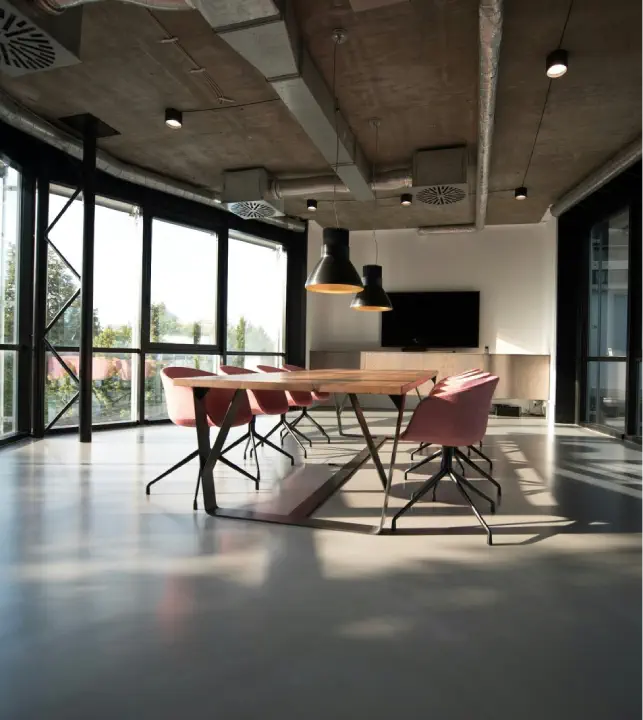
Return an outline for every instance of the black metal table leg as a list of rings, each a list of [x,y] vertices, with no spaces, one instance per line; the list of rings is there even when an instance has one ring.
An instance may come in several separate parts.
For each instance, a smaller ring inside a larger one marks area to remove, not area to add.
[[[361,441],[362,436],[356,434],[344,433],[341,418],[341,414],[344,408],[345,403],[346,399],[350,397],[349,395],[344,395],[341,403],[339,402],[338,395],[334,393],[334,400],[335,404],[338,428],[339,435],[342,437],[360,439]]]
[[[381,533],[384,528],[388,506],[389,497],[392,484],[392,480],[395,464],[397,449],[401,432],[401,428],[404,414],[406,395],[401,395],[397,396],[391,395],[390,398],[397,408],[398,412],[395,434],[393,438],[393,444],[391,458],[387,480],[381,518],[378,533]]]
[[[201,480],[204,508],[207,513],[213,514],[217,507],[215,486],[213,472],[215,465],[221,454],[230,429],[236,415],[245,391],[236,389],[231,403],[227,410],[212,449],[210,449],[209,436],[209,429],[205,404],[205,398],[208,392],[206,388],[194,388],[193,392],[195,408],[196,427],[201,467]]]

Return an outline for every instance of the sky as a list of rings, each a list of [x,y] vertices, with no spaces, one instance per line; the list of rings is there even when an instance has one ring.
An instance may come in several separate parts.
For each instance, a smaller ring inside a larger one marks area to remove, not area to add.
[[[207,326],[216,317],[217,235],[155,219],[153,223],[152,256],[152,303],[164,302],[168,310],[178,316],[180,322],[201,322]],[[141,271],[142,218],[127,213],[96,205],[94,303],[101,325],[137,324]],[[285,254],[280,251],[234,238],[229,238],[228,323],[236,324],[242,314],[252,325],[261,326],[275,339],[283,333],[286,274]],[[82,201],[75,201],[50,233],[50,238],[70,262],[80,271],[82,260]],[[54,218],[68,199],[53,193],[50,197],[50,219]]]

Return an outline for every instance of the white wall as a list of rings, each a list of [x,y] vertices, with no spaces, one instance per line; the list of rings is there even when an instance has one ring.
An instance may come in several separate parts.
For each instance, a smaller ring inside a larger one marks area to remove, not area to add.
[[[416,230],[378,230],[379,262],[383,267],[384,288],[389,291],[480,290],[480,350],[487,344],[491,353],[553,354],[555,349],[556,259],[556,226],[554,218],[546,222],[532,225],[492,226],[479,233],[432,235],[419,236]],[[310,293],[307,299],[307,349],[360,349],[380,346],[380,314],[362,313],[350,310],[350,296],[335,296]],[[351,260],[361,273],[361,265],[375,262],[375,250],[371,231],[351,232],[350,243]],[[320,256],[322,231],[316,223],[311,223],[309,231],[308,264],[310,271]]]

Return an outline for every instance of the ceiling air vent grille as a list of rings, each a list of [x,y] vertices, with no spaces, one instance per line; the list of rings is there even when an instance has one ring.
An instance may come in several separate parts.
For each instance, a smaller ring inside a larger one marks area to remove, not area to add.
[[[277,210],[269,204],[262,201],[242,201],[228,204],[229,208],[234,214],[246,219],[262,219],[276,216]]]
[[[440,206],[453,204],[461,201],[466,197],[466,193],[459,187],[451,185],[438,185],[425,188],[417,192],[415,196],[418,201],[429,205]]]
[[[80,61],[52,37],[40,28],[30,19],[18,11],[5,0],[0,0],[0,71],[10,76],[17,76],[73,64]]]

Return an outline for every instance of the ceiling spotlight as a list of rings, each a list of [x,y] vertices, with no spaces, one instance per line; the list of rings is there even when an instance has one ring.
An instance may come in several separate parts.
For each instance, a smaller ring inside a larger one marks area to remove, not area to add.
[[[518,200],[523,200],[527,198],[528,194],[527,188],[523,186],[522,186],[515,189],[515,199]]]
[[[165,111],[165,123],[169,128],[176,129],[180,129],[182,126],[182,112],[173,108],[167,108]]]
[[[412,203],[413,199],[412,194],[408,193],[405,193],[401,195],[400,200],[401,205],[406,206],[410,206]]]
[[[312,212],[316,211],[318,206],[317,201],[316,199],[308,199],[306,202],[306,206],[308,211],[312,211]]]
[[[562,49],[556,49],[547,56],[546,65],[546,73],[548,77],[553,79],[561,77],[568,71],[568,54],[566,50]]]

